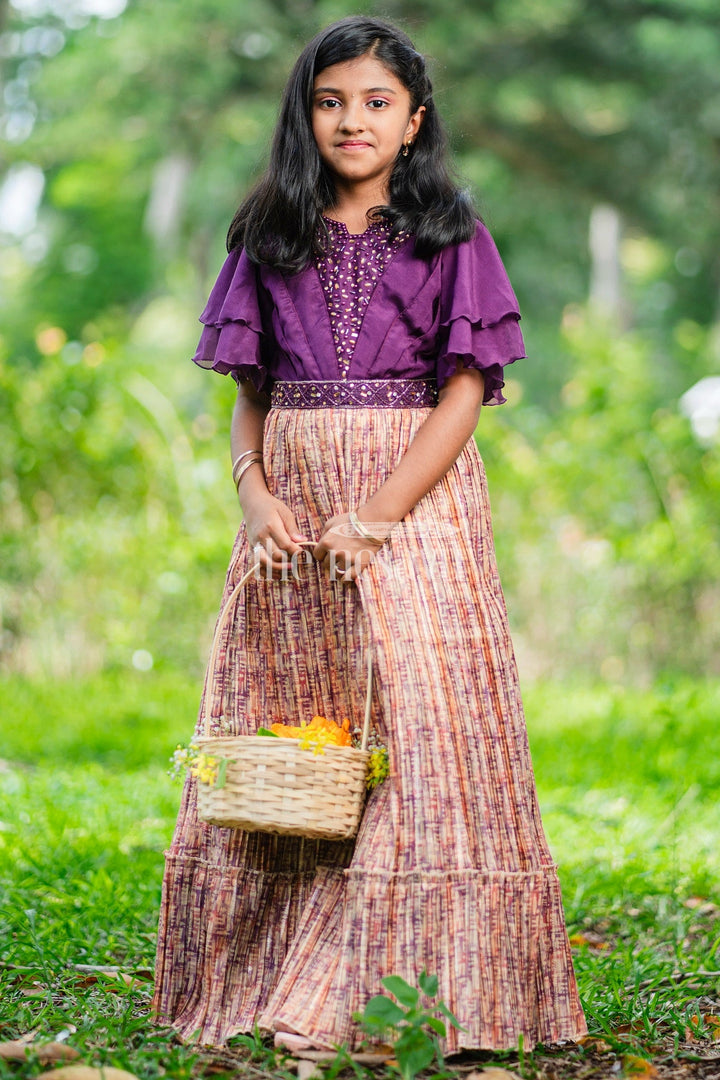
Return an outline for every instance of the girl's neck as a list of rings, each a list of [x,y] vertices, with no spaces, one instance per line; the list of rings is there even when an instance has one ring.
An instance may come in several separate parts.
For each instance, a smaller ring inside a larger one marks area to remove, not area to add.
[[[338,185],[337,192],[337,198],[334,205],[326,209],[327,216],[343,223],[350,233],[363,233],[369,225],[368,212],[374,207],[387,204],[389,196],[387,188],[374,185],[353,186],[344,189]]]

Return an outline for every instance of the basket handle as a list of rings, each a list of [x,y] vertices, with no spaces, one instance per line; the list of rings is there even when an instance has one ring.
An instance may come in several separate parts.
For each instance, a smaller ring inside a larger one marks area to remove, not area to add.
[[[215,666],[222,633],[228,620],[235,599],[248,580],[254,575],[258,565],[254,563],[235,585],[219,617],[212,644],[208,670],[208,688],[210,687],[215,675]],[[372,652],[368,641],[367,652],[367,685],[363,727],[361,741],[361,750],[366,751],[369,737],[372,696]],[[210,737],[210,719],[208,703],[211,695],[206,692],[204,705],[203,728],[205,737]]]

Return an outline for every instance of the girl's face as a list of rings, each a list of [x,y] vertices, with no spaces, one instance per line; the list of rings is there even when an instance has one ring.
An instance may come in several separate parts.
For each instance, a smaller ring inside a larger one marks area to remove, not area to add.
[[[412,114],[409,91],[382,63],[368,55],[327,67],[315,77],[312,119],[313,133],[322,159],[341,185],[350,186],[374,182],[386,193],[389,179],[398,154],[404,143],[414,139],[420,127],[425,109],[424,105]]]

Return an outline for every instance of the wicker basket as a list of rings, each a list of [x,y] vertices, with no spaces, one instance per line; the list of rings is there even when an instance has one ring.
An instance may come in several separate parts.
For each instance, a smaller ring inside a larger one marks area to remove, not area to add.
[[[372,680],[371,656],[368,649],[368,679],[361,749],[328,745],[320,755],[301,748],[299,740],[251,736],[211,736],[207,700],[203,722],[204,735],[193,740],[203,752],[213,757],[227,759],[223,786],[219,787],[198,781],[198,818],[205,823],[229,828],[323,839],[349,839],[357,833],[365,799],[367,770],[370,753],[367,749],[370,721]],[[255,571],[254,565],[235,586],[218,621],[209,662],[208,685],[212,684],[221,634],[238,593]]]

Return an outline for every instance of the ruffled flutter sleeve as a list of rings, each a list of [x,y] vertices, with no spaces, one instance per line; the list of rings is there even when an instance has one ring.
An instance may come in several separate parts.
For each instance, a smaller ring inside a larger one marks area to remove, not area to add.
[[[484,404],[501,404],[506,400],[502,394],[504,367],[526,355],[522,335],[518,324],[520,317],[517,300],[496,247],[486,227],[478,221],[475,236],[467,241],[445,250],[442,255],[441,316],[440,347],[437,360],[437,380],[440,387],[456,371],[458,362],[463,366],[482,370],[485,378]]]
[[[227,257],[200,318],[204,326],[193,361],[202,367],[231,375],[238,382],[249,378],[258,391],[266,389],[269,376],[263,360],[263,326],[260,305],[257,269],[242,250],[236,248]]]

